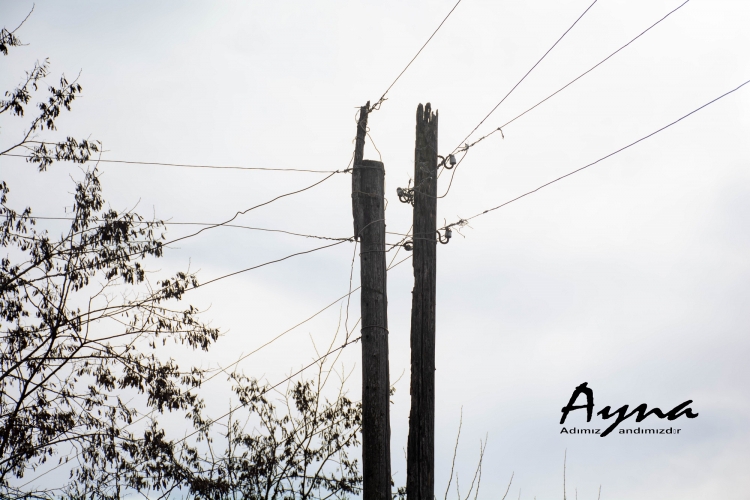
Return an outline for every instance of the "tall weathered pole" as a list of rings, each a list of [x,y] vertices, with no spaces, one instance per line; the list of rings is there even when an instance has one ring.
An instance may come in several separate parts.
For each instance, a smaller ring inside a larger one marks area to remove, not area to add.
[[[363,160],[363,152],[369,104],[361,109],[358,125],[353,171],[352,198],[355,236],[360,242],[361,292],[362,392],[363,492],[363,500],[391,500],[390,431],[389,411],[390,395],[386,274],[384,194],[384,165],[379,161]]]
[[[438,114],[431,111],[431,106],[428,102],[424,107],[420,104],[417,110],[415,156],[413,225],[413,252],[414,288],[412,294],[411,337],[411,410],[410,414],[407,456],[407,500],[434,500],[434,439],[435,393],[436,253],[437,240],[436,235],[437,182]]]
[[[354,235],[355,239],[359,239],[363,214],[359,194],[361,190],[359,184],[360,179],[359,175],[355,175],[355,168],[364,160],[364,151],[370,102],[369,100],[366,105],[361,107],[357,123],[357,129],[356,133],[352,175],[352,203],[353,215]]]

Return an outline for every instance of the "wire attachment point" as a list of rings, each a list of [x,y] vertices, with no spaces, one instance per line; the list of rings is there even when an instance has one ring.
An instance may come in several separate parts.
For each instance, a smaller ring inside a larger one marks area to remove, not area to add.
[[[396,191],[399,199],[403,203],[408,203],[414,205],[414,188],[404,188],[398,187]]]
[[[454,154],[449,154],[447,160],[448,160],[448,164],[446,164],[444,160],[442,165],[446,168],[445,169],[449,170],[455,167],[457,163],[456,159]]]
[[[441,244],[445,244],[449,243],[450,239],[452,236],[452,231],[450,227],[445,227],[442,234],[439,229],[436,231],[438,240]]]

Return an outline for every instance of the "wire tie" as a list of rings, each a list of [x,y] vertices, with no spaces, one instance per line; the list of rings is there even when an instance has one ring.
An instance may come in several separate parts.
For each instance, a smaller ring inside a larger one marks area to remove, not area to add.
[[[389,330],[387,328],[377,325],[372,325],[368,326],[362,326],[360,331],[364,330],[366,328],[379,328],[383,330],[387,333],[389,334]]]

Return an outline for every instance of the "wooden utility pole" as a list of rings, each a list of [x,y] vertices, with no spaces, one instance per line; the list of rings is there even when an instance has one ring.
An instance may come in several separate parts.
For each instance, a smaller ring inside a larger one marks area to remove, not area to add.
[[[355,141],[355,148],[353,161],[352,178],[352,204],[353,214],[354,236],[359,241],[362,220],[363,216],[360,200],[360,194],[361,190],[359,184],[360,176],[355,174],[356,167],[361,164],[364,158],[364,150],[367,128],[370,100],[366,105],[361,107],[357,123],[357,129]]]
[[[413,252],[414,288],[412,294],[411,335],[411,404],[407,456],[407,500],[434,500],[434,431],[435,409],[435,351],[436,297],[436,237],[438,114],[431,111],[431,106],[428,102],[424,108],[421,103],[417,108],[416,127],[413,223]]]
[[[362,159],[367,123],[368,105],[361,108],[358,125],[354,159],[352,200],[355,236],[360,242],[361,292],[362,392],[363,493],[363,500],[391,500],[390,429],[389,413],[390,395],[386,276],[384,193],[384,166],[381,162]]]

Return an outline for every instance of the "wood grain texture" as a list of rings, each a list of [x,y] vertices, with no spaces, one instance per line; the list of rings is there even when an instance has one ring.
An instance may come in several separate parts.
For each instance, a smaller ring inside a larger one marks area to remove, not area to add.
[[[366,105],[361,107],[357,123],[357,127],[354,156],[352,165],[356,167],[362,163],[364,156],[364,150],[370,101]],[[354,237],[358,240],[360,231],[363,226],[362,221],[362,207],[360,201],[360,195],[361,191],[359,171],[353,168],[352,173],[352,204]]]
[[[413,212],[414,234],[413,266],[414,272],[414,288],[412,294],[411,337],[411,403],[407,455],[407,496],[409,500],[434,500],[434,432],[435,410],[435,342],[436,266],[436,238],[438,115],[432,112],[430,102],[423,107],[421,103],[417,110],[415,154],[415,196]]]
[[[385,245],[384,182],[384,165],[377,161],[363,160],[354,166],[354,171],[358,176],[360,193],[356,193],[362,210],[362,219],[359,237],[361,244],[360,258],[361,270],[362,398],[363,488],[363,500],[391,500],[390,427],[389,413],[390,405],[389,355],[387,309],[387,275]]]

